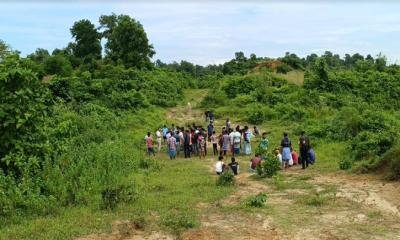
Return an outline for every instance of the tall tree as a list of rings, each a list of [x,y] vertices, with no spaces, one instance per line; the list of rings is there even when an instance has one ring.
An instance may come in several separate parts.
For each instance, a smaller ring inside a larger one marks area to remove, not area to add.
[[[12,53],[12,51],[10,47],[7,43],[0,39],[0,61],[1,61],[8,55]]]
[[[148,68],[152,66],[150,59],[155,53],[153,46],[149,43],[146,32],[140,22],[139,22],[127,15],[119,15],[113,14],[111,15],[102,15],[99,20],[102,29],[104,29],[103,36],[107,39],[107,43],[105,44],[106,52],[106,57],[117,63],[120,62],[127,67]]]
[[[93,24],[88,20],[86,19],[75,22],[70,30],[71,34],[75,39],[75,44],[73,44],[73,56],[80,58],[85,62],[91,61],[93,59],[101,59],[101,49],[102,51],[101,42],[101,34],[97,30],[94,24]]]

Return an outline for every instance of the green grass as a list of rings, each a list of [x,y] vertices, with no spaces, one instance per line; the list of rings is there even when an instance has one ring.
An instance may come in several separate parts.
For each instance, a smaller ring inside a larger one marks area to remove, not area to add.
[[[216,178],[210,174],[204,164],[196,160],[178,160],[172,161],[165,159],[159,159],[160,170],[143,170],[134,176],[141,187],[138,200],[131,204],[122,204],[112,211],[99,211],[86,208],[74,207],[63,209],[58,215],[29,219],[21,219],[18,224],[3,227],[0,232],[0,239],[67,239],[91,233],[104,232],[109,232],[112,221],[117,220],[135,220],[143,218],[144,226],[151,229],[161,226],[167,231],[178,233],[187,228],[197,226],[197,215],[196,204],[201,202],[210,203],[224,197],[232,191],[232,187],[216,187]]]
[[[134,179],[137,191],[137,199],[131,203],[120,203],[115,210],[101,210],[92,207],[78,206],[71,206],[67,208],[60,208],[56,214],[44,216],[17,217],[0,227],[0,239],[69,239],[93,233],[106,233],[111,231],[111,223],[116,220],[128,220],[137,222],[147,230],[160,229],[177,234],[184,230],[198,225],[198,214],[196,206],[199,203],[211,203],[226,196],[232,191],[233,187],[216,187],[216,177],[209,173],[207,166],[196,158],[189,160],[177,160],[171,161],[163,154],[161,158],[153,158],[146,161],[145,147],[143,143],[143,137],[147,131],[155,132],[155,128],[165,123],[170,125],[172,120],[164,118],[165,112],[158,109],[140,112],[140,117],[136,114],[127,117],[126,123],[119,129],[115,129],[120,137],[116,141],[126,146],[128,152],[135,151],[140,159],[132,159],[132,161],[137,162],[138,170],[125,177],[129,179]],[[187,95],[196,96],[196,94],[205,94],[200,91],[188,91]]]
[[[304,83],[304,71],[298,70],[294,70],[285,74],[279,73],[274,73],[278,76],[285,79],[289,82],[293,83],[300,86],[301,85]]]

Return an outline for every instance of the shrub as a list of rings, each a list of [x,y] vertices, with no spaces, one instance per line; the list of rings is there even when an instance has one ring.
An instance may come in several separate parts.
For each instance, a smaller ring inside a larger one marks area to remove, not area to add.
[[[217,186],[230,186],[234,185],[235,182],[234,175],[232,172],[233,171],[225,171],[218,177],[217,182]]]
[[[329,199],[328,198],[328,197],[317,192],[315,194],[307,195],[301,198],[300,201],[302,203],[306,205],[317,207],[320,207],[326,204]]]
[[[136,199],[136,191],[132,182],[128,184],[126,184],[114,185],[106,187],[101,191],[102,201],[101,208],[106,209],[113,209],[116,207],[118,203],[123,202],[130,202]]]
[[[246,205],[252,207],[258,207],[258,208],[262,207],[265,203],[267,199],[267,197],[266,193],[260,193],[256,195],[248,198],[246,201]]]
[[[267,177],[269,178],[275,175],[281,168],[281,164],[278,158],[274,155],[270,153],[266,155],[266,160],[262,161],[261,166],[260,164],[257,168],[257,174],[261,177]]]
[[[353,164],[353,161],[349,158],[348,157],[341,159],[339,162],[339,168],[342,170],[346,170],[351,168]]]
[[[196,219],[194,214],[189,211],[185,209],[179,209],[179,211],[173,211],[162,216],[161,219],[162,224],[170,228],[176,233],[178,234],[183,231],[187,229],[196,227],[197,223],[195,219]]]
[[[394,134],[390,132],[380,132],[376,133],[367,131],[363,131],[356,136],[352,141],[350,145],[350,149],[354,156],[355,160],[367,159],[372,158],[376,156],[380,156],[384,153],[391,148],[394,142],[395,138]]]
[[[291,71],[291,69],[288,65],[284,64],[277,66],[276,71],[278,73],[286,74],[287,73],[290,71]]]
[[[265,121],[271,120],[275,118],[277,114],[276,113],[273,109],[266,107],[260,104],[254,104],[248,106],[247,116],[247,121],[252,124],[260,124],[264,122]]]
[[[371,166],[372,170],[379,170],[384,169],[388,173],[387,177],[391,180],[400,180],[400,146],[396,145],[389,150],[377,161]]]

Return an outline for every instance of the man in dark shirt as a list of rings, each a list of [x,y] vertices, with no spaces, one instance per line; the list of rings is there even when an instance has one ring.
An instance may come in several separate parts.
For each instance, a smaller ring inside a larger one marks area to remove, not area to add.
[[[309,161],[308,156],[308,152],[310,148],[310,142],[308,136],[305,135],[305,131],[302,131],[299,140],[300,157],[301,159],[302,165],[302,169],[306,169],[308,167]]]
[[[232,170],[235,176],[236,175],[238,174],[239,167],[239,163],[237,162],[236,161],[234,157],[231,158],[231,163],[228,164],[229,166]]]

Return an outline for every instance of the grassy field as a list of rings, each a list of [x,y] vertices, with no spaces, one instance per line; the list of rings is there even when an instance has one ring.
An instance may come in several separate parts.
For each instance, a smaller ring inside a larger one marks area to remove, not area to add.
[[[213,167],[217,157],[209,155],[205,160],[198,160],[197,156],[187,160],[180,158],[172,161],[167,158],[164,149],[161,155],[148,159],[144,153],[144,146],[140,149],[143,153],[138,162],[139,170],[126,177],[135,179],[137,192],[135,201],[129,204],[121,204],[114,210],[101,211],[83,207],[70,207],[50,216],[19,220],[13,224],[1,227],[0,239],[73,239],[84,235],[83,239],[128,239],[138,233],[142,236],[151,236],[155,239],[163,238],[170,239],[178,237],[184,239],[243,239],[247,238],[264,239],[266,235],[271,239],[395,239],[400,235],[399,217],[379,205],[368,205],[372,193],[389,191],[374,182],[362,181],[355,175],[338,170],[337,163],[344,154],[344,144],[315,141],[315,148],[318,162],[305,171],[296,166],[270,179],[263,179],[247,172],[250,156],[241,156],[237,158],[241,166],[241,172],[236,178],[236,184],[232,187],[217,187]],[[185,93],[186,97],[180,105],[167,111],[156,110],[142,119],[133,118],[129,128],[123,131],[127,147],[138,147],[137,142],[148,131],[152,131],[163,123],[185,125],[193,122],[206,124],[202,117],[203,110],[196,107],[207,91],[203,90],[190,90]],[[294,144],[297,138],[293,133],[295,126],[276,121],[272,121],[259,126],[260,130],[269,132],[270,149],[278,146],[283,132],[288,132]],[[266,202],[257,207],[248,206],[248,202],[260,193],[266,193]],[[384,195],[372,195],[377,202],[387,199]],[[224,124],[224,119],[216,120],[217,130]],[[233,116],[231,120],[233,124],[247,124],[239,121]],[[253,149],[258,145],[257,138],[253,143]],[[357,197],[361,201],[353,201]]]

